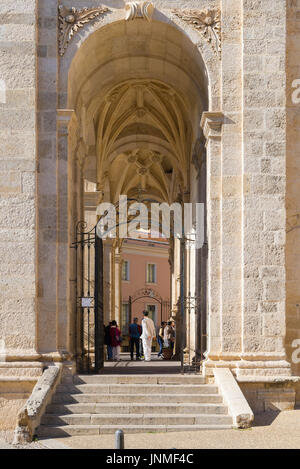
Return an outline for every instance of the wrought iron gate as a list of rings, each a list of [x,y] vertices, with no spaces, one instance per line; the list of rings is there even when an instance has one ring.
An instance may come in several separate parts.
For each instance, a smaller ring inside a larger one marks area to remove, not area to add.
[[[181,338],[180,351],[181,373],[190,372],[199,372],[201,369],[201,365],[205,358],[205,354],[207,347],[207,300],[206,296],[207,280],[207,259],[208,247],[206,242],[198,252],[197,256],[196,281],[199,294],[192,296],[190,292],[185,296],[185,240],[183,236],[181,243],[180,257],[181,259],[180,285],[180,296],[178,304],[178,309],[180,312],[180,322]],[[191,333],[192,329],[191,318],[194,314],[195,340],[193,346],[191,346]]]
[[[97,236],[95,226],[92,230],[88,231],[86,222],[79,222],[76,227],[76,239],[72,246],[75,250],[75,291],[76,301],[75,324],[75,352],[78,372],[98,373],[103,366],[104,362],[104,327],[103,304],[103,244],[102,239]]]
[[[160,305],[159,318],[156,319],[159,325],[163,320],[167,320],[170,316],[170,301],[164,300],[157,292],[150,288],[143,288],[138,290],[131,296],[129,296],[129,322],[131,323],[133,319],[132,314],[132,306],[135,302],[139,300],[148,298],[153,301]]]

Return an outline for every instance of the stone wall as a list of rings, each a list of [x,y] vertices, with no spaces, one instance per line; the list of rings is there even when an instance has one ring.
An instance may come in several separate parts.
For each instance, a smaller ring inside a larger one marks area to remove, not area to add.
[[[242,342],[244,355],[251,359],[280,360],[285,358],[284,342],[285,330],[285,189],[286,185],[285,168],[285,139],[286,127],[285,104],[285,28],[286,5],[284,0],[243,0],[243,41],[244,45],[243,66],[243,98],[244,110],[243,133],[243,195],[243,310],[242,314],[243,328]]]
[[[222,6],[222,63],[215,59],[209,45],[190,24],[185,24],[176,18],[176,24],[199,48],[208,68],[210,81],[210,111],[223,111],[205,117],[203,123],[207,126],[209,217],[209,309],[210,315],[209,344],[213,362],[244,360],[239,374],[282,375],[290,373],[285,357],[285,345],[291,358],[293,340],[300,337],[299,289],[300,271],[298,180],[300,176],[298,160],[299,144],[299,107],[291,102],[292,81],[300,77],[299,60],[300,36],[300,0],[204,0],[200,8]],[[124,19],[124,2],[111,0],[101,2],[115,11],[105,17],[89,24],[76,35],[62,59],[57,54],[58,28],[57,0],[16,0],[12,2],[0,0],[0,281],[0,322],[1,354],[24,360],[35,352],[47,354],[70,349],[70,317],[67,304],[69,245],[68,221],[70,197],[81,196],[79,174],[70,158],[80,158],[86,147],[77,143],[77,128],[74,122],[74,153],[68,152],[68,118],[58,129],[57,110],[68,107],[68,84],[70,66],[73,80],[70,87],[76,89],[76,77],[84,75],[84,70],[76,70],[77,63],[73,59],[85,40],[104,24]],[[156,19],[171,23],[171,8],[182,8],[182,1],[153,1],[160,11]],[[66,0],[66,6],[85,7],[99,6],[97,1]],[[103,52],[94,35],[91,54]],[[199,8],[199,0],[184,2],[184,8]],[[78,209],[71,212],[75,218],[80,211],[80,204],[77,200]],[[135,26],[133,21],[127,29],[133,35]],[[300,367],[295,365],[293,373],[300,375]],[[120,74],[114,71],[113,79],[118,82]],[[112,76],[108,69],[106,79],[110,80]]]
[[[240,387],[250,406],[254,414],[260,414],[266,412],[276,412],[293,410],[295,405],[295,385],[291,383],[239,383]]]
[[[13,430],[16,425],[17,416],[19,411],[23,406],[30,395],[33,388],[36,382],[36,379],[28,377],[26,382],[26,379],[21,380],[17,378],[16,379],[8,378],[9,379],[0,378],[0,430]]]
[[[35,296],[36,292],[36,274],[35,270],[36,258],[35,236],[36,210],[35,192],[36,188],[36,24],[36,0],[16,0],[12,2],[0,0],[0,126],[0,246],[0,338],[4,341],[2,349],[5,350],[6,357],[30,354],[34,351],[36,342]]]
[[[300,228],[300,204],[299,189],[300,167],[299,157],[300,147],[300,101],[299,99],[300,93],[296,90],[300,88],[300,81],[298,83],[294,81],[300,79],[300,0],[288,0],[287,23],[287,55],[286,60],[287,78],[286,91],[287,113],[287,140],[286,144],[287,154],[286,166],[287,188],[286,198],[287,220],[286,263],[287,280],[286,287],[286,314],[287,326],[286,347],[289,359],[292,361],[292,354],[297,350],[293,346],[293,341],[298,340],[298,350],[300,347]],[[300,375],[300,363],[292,363],[292,368],[295,375]],[[300,359],[300,352],[296,358]],[[298,401],[300,403],[300,391]]]

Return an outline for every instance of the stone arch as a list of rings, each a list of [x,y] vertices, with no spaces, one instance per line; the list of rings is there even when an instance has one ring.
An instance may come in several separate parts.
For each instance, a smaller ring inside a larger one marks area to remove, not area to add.
[[[127,22],[123,20],[113,21],[116,11],[105,17],[100,27],[90,25],[84,38],[78,36],[70,45],[61,62],[69,64],[68,81],[68,95],[67,107],[75,110],[82,142],[89,148],[98,147],[95,138],[97,131],[91,124],[99,117],[99,109],[105,100],[103,114],[112,106],[112,102],[115,98],[114,94],[122,87],[127,88],[119,100],[116,109],[130,88],[138,86],[148,86],[148,91],[152,91],[152,99],[155,99],[154,86],[161,86],[166,94],[168,85],[171,98],[180,101],[183,114],[189,115],[192,121],[189,148],[189,154],[193,151],[192,147],[201,134],[200,123],[202,113],[210,107],[210,88],[207,71],[199,50],[199,33],[191,31],[190,36],[182,32],[179,26],[172,21],[178,16],[171,19],[161,13],[159,20],[155,19],[150,23],[144,20]],[[172,106],[170,98],[166,104],[161,100],[156,109],[159,113]],[[210,63],[215,62],[212,71],[216,74],[218,59],[210,47]],[[147,126],[152,125],[159,114],[148,113],[152,122]],[[188,191],[186,178],[182,178],[183,191]],[[204,51],[208,56],[208,46],[201,41]],[[173,127],[180,124],[177,117],[173,123]],[[160,135],[151,135],[152,139],[158,139]],[[126,115],[129,122],[133,113]],[[91,174],[91,165],[87,170]],[[178,169],[178,164],[171,163]],[[106,174],[105,167],[102,174]],[[168,153],[171,148],[166,148]],[[176,143],[175,137],[173,148]],[[107,49],[105,44],[109,44]]]
[[[207,42],[199,31],[195,29],[191,23],[186,23],[175,14],[173,10],[167,9],[158,10],[156,9],[151,23],[144,21],[141,30],[144,33],[150,30],[154,24],[154,30],[161,25],[168,25],[180,32],[185,41],[194,45],[195,51],[202,59],[207,80],[208,96],[208,103],[207,110],[212,112],[218,111],[220,107],[221,85],[221,62],[220,57],[214,50],[211,44]],[[84,25],[84,29],[75,35],[60,61],[59,79],[62,92],[60,96],[60,107],[65,108],[69,104],[72,108],[73,103],[70,99],[70,90],[68,90],[68,75],[77,53],[88,39],[99,31],[104,30],[104,38],[109,26],[111,34],[114,28],[118,30],[120,23],[124,29],[130,29],[132,24],[137,22],[128,21],[124,21],[124,9],[111,8],[104,16],[97,19]],[[137,26],[135,33],[140,32]]]
[[[82,32],[76,35],[60,61],[59,79],[62,89],[60,107],[70,109],[68,164],[68,203],[69,237],[71,242],[75,224],[83,215],[83,184],[78,181],[85,179],[94,185],[93,202],[95,206],[102,201],[116,203],[118,195],[123,193],[131,197],[137,197],[136,188],[141,188],[145,195],[154,197],[158,201],[172,203],[177,200],[196,202],[200,180],[197,176],[198,169],[194,159],[204,157],[204,147],[198,144],[203,135],[200,125],[202,114],[218,105],[220,59],[192,26],[186,26],[183,32],[180,18],[170,13],[158,12],[151,22],[141,19],[127,22],[120,18],[120,12],[113,11],[94,23],[89,23]],[[179,256],[178,251],[180,246],[175,243],[177,266],[173,273],[175,287],[178,295]],[[70,305],[70,329],[75,306]],[[202,179],[207,176],[204,169]]]

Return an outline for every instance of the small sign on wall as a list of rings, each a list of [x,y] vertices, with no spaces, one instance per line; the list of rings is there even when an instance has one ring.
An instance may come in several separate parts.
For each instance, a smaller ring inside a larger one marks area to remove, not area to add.
[[[90,308],[92,307],[92,303],[93,299],[92,297],[82,297],[81,300],[81,304],[82,308]]]

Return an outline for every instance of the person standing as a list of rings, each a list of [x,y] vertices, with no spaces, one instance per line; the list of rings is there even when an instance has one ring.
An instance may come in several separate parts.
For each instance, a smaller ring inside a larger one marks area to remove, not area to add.
[[[134,318],[134,320],[132,324],[131,323],[129,327],[130,347],[130,352],[131,360],[133,360],[134,352],[134,346],[136,350],[136,360],[139,360],[140,356],[140,349],[139,345],[140,339],[140,333],[138,323],[138,318]]]
[[[164,330],[164,342],[167,348],[171,349],[173,354],[175,339],[175,330],[173,326],[171,321],[168,321],[167,325]]]
[[[111,360],[112,358],[112,353],[111,338],[110,333],[111,325],[111,321],[108,326],[105,327],[104,332],[104,341],[107,348],[107,360]]]
[[[139,341],[139,351],[140,359],[144,359],[143,343],[142,340],[141,336],[142,334],[142,326],[138,324],[139,336],[140,334]]]
[[[174,349],[176,338],[176,324],[173,318],[171,322],[172,332],[172,338],[171,343],[172,353],[174,353]]]
[[[158,342],[160,349],[158,355],[158,357],[161,357],[163,351],[164,337],[164,330],[166,326],[167,323],[164,320],[161,324],[158,334]]]
[[[120,361],[120,353],[121,337],[121,333],[118,327],[117,328],[117,323],[114,319],[111,323],[110,333],[112,350],[112,359],[115,361]]]
[[[156,333],[154,324],[153,320],[148,317],[149,314],[148,311],[143,311],[144,319],[143,317],[142,324],[142,337],[141,335],[142,340],[145,359],[147,362],[151,361],[151,356],[152,342],[156,337]]]

